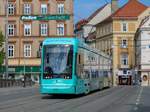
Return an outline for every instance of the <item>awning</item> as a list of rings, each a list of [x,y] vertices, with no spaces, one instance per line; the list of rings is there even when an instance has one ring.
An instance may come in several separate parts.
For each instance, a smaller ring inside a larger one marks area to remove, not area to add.
[[[26,74],[29,73],[35,73],[39,74],[40,72],[40,66],[24,66],[26,67],[22,66],[9,66],[8,71],[9,73],[14,74],[20,74],[25,72]],[[0,69],[0,73],[5,73],[5,66],[1,66]]]

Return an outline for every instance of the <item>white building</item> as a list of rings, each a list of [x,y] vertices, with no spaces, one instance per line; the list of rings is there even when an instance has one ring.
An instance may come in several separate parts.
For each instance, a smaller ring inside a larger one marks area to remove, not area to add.
[[[98,9],[86,19],[80,21],[76,24],[76,28],[75,32],[77,37],[82,38],[87,40],[87,42],[90,46],[95,48],[95,43],[96,33],[96,29],[95,25],[99,23],[108,17],[114,12],[118,9],[118,0],[112,0],[112,2],[110,3],[108,3]]]
[[[137,32],[135,37],[136,49],[136,64],[137,78],[140,79],[141,79],[141,85],[144,86],[150,86],[150,16],[146,16],[148,17],[145,17],[141,23],[141,24]]]
[[[88,23],[87,24],[83,26],[84,34],[84,38],[88,37],[89,34],[95,32],[96,30],[96,29],[95,25],[107,18],[107,17],[111,15],[111,4],[109,4],[111,3],[107,4],[102,7],[98,9],[87,19]]]

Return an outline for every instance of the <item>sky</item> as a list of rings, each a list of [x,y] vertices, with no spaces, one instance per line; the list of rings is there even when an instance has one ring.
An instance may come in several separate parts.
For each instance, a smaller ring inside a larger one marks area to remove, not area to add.
[[[84,18],[86,18],[90,16],[94,11],[100,7],[102,7],[104,5],[109,2],[110,4],[111,0],[74,0],[74,12],[75,16],[74,14],[75,23],[80,20]],[[120,0],[118,1],[119,7],[120,7],[124,5],[124,4],[128,2],[128,0]],[[150,6],[150,0],[139,0],[140,2],[148,6]]]

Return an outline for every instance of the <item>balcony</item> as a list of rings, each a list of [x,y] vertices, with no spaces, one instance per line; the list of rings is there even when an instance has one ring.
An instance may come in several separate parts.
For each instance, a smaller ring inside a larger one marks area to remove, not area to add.
[[[120,45],[120,48],[125,49],[129,48],[128,47],[127,45]]]
[[[125,69],[131,68],[130,67],[130,65],[120,65],[120,68]]]

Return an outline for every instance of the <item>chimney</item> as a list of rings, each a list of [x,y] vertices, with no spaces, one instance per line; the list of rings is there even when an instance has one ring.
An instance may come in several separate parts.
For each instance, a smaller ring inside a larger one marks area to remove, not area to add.
[[[119,7],[118,6],[118,0],[111,0],[111,8],[113,14]]]

